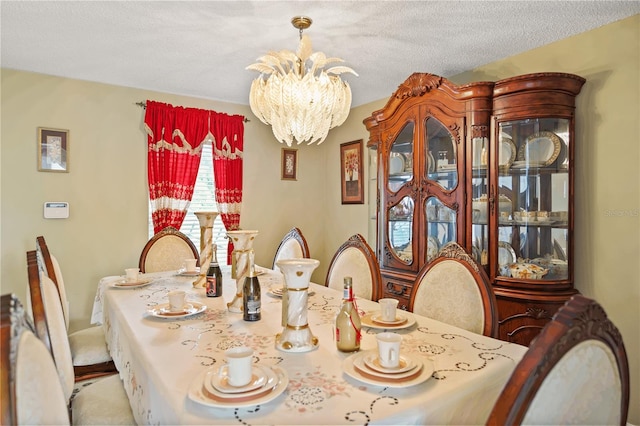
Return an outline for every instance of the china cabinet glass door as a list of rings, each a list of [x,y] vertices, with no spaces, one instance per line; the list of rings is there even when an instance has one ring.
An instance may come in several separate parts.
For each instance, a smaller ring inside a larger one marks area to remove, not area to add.
[[[498,182],[498,208],[496,212],[498,227],[498,254],[496,258],[496,276],[501,277],[534,280],[568,280],[569,264],[567,254],[570,241],[568,229],[569,205],[569,120],[562,118],[539,118],[499,122],[497,130],[502,150],[513,150],[512,160],[499,165]]]
[[[411,265],[414,260],[414,237],[414,215],[415,201],[412,186],[414,174],[413,156],[414,148],[414,122],[408,122],[404,126],[390,147],[387,168],[388,174],[387,187],[389,194],[389,201],[387,209],[387,228],[386,232],[388,245],[395,259],[406,265]]]

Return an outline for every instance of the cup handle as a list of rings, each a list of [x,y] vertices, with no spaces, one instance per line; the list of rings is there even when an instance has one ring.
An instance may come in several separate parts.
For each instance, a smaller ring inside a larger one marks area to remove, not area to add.
[[[395,349],[391,348],[389,352],[389,357],[390,361],[394,362],[395,363],[398,359],[398,353]]]

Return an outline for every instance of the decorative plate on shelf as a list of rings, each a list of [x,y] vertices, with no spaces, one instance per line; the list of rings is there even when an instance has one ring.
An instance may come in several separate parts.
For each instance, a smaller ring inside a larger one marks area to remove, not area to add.
[[[503,241],[499,241],[498,246],[498,264],[502,266],[503,265],[508,265],[516,261],[516,255],[514,250],[509,243]]]
[[[428,173],[433,173],[435,170],[435,161],[431,151],[428,151]]]
[[[563,143],[560,137],[552,132],[544,131],[533,134],[527,138],[525,142],[520,148],[518,155],[518,160],[533,164],[542,164],[543,166],[547,166],[553,163],[558,157],[562,148]]]
[[[516,158],[517,149],[515,144],[512,139],[507,136],[503,134],[500,137],[499,165],[501,169],[502,168],[508,169],[512,164]]]

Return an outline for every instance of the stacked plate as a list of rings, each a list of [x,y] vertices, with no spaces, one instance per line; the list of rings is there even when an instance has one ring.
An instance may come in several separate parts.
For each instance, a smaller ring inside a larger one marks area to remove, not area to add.
[[[373,313],[368,313],[361,317],[362,325],[372,328],[381,329],[401,329],[410,327],[415,324],[415,320],[412,315],[397,312],[395,319],[390,321],[383,320],[382,317],[381,312],[375,312]]]
[[[189,397],[196,402],[209,406],[218,407],[234,407],[249,406],[266,403],[274,399],[284,391],[288,384],[288,378],[285,371],[277,367],[260,366],[254,365],[252,369],[252,378],[248,384],[240,387],[231,385],[228,381],[227,370],[226,366],[208,370],[198,376],[189,389]]]
[[[421,357],[407,354],[400,356],[400,361],[398,366],[394,368],[385,367],[380,364],[378,357],[377,351],[368,351],[358,353],[346,359],[343,366],[346,374],[365,383],[390,387],[403,387],[415,385],[423,382],[431,376],[434,370],[432,362]]]

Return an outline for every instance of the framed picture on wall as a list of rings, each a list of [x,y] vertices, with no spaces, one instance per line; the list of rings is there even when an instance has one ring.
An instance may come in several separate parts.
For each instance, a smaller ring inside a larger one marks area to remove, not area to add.
[[[51,172],[69,172],[69,130],[38,127],[38,171]]]
[[[281,180],[297,180],[297,150],[295,149],[282,148],[281,171]]]
[[[342,204],[364,204],[364,186],[363,163],[363,140],[354,141],[340,144],[341,184],[341,196]]]

